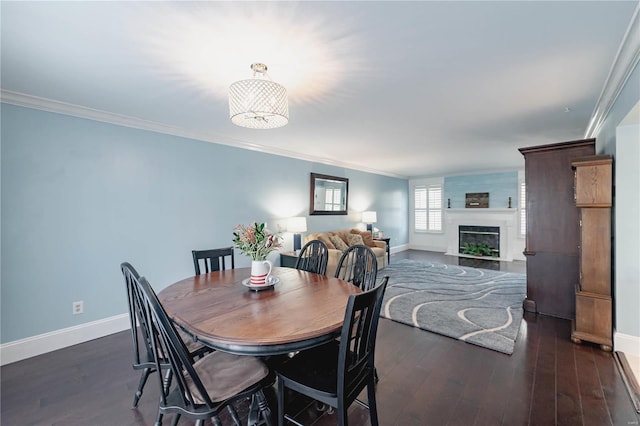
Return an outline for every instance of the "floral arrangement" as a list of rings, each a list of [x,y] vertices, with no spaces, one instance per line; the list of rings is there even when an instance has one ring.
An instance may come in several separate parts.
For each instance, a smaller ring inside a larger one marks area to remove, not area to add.
[[[280,239],[280,235],[265,228],[265,224],[255,222],[250,225],[237,225],[234,229],[233,235],[234,235],[233,241],[236,247],[243,253],[248,256],[253,260],[265,260],[269,253],[281,247]]]

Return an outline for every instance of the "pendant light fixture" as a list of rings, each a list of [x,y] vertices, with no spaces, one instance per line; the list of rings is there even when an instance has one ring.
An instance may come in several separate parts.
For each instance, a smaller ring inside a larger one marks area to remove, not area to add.
[[[250,66],[253,71],[253,78],[235,82],[230,86],[229,99],[230,116],[232,123],[242,127],[258,129],[267,129],[281,127],[287,124],[289,120],[287,92],[285,87],[271,80],[267,74],[267,65],[260,63],[255,63]]]

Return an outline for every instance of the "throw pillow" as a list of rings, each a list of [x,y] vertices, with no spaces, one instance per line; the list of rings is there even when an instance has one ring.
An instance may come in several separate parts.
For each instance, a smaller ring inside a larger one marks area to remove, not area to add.
[[[360,234],[364,242],[364,245],[371,247],[377,247],[375,243],[374,242],[371,231],[361,231],[356,229],[352,229],[351,233],[356,234]]]
[[[357,234],[352,233],[348,235],[348,242],[349,246],[360,245],[364,245],[364,242],[362,236],[358,234]]]
[[[342,239],[343,242],[348,245],[348,235],[350,234],[349,230],[343,230],[339,231],[336,231],[332,234],[335,235]]]
[[[325,243],[328,249],[336,249],[336,248],[330,239],[330,236],[326,234],[318,234],[316,238]]]
[[[342,239],[338,236],[333,235],[329,237],[331,241],[336,248],[337,249],[343,252],[348,249],[348,247]]]

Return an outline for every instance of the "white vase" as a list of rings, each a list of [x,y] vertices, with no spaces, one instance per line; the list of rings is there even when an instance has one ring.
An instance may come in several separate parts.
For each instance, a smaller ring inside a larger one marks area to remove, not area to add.
[[[272,269],[272,265],[270,261],[266,260],[253,260],[251,264],[251,274],[250,281],[251,285],[265,285],[267,281]]]

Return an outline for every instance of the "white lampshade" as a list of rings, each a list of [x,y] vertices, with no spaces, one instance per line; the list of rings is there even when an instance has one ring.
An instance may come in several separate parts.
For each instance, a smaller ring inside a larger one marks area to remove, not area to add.
[[[370,224],[378,222],[377,221],[377,215],[375,211],[365,211],[363,212],[362,213],[362,222],[366,224]]]
[[[257,78],[256,74],[266,75],[267,66],[257,63],[250,66],[254,73],[254,78],[238,81],[230,85],[229,100],[230,117],[233,124],[243,127],[261,129],[267,129],[281,127],[287,124],[289,119],[287,92],[285,87],[269,79]]]
[[[307,232],[307,228],[306,217],[293,217],[288,219],[287,226],[287,231],[293,233]]]

